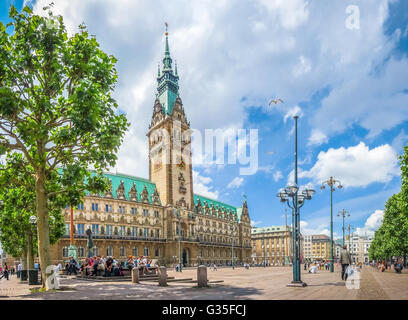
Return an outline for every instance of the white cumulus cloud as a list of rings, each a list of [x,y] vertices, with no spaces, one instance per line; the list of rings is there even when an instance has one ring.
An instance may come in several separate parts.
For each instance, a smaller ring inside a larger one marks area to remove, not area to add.
[[[213,187],[209,184],[213,181],[210,177],[201,176],[198,172],[193,170],[193,189],[195,194],[198,194],[207,197],[215,199],[218,199],[219,193],[217,190],[213,190]]]
[[[306,171],[300,171],[299,178],[312,178],[318,184],[332,176],[336,179],[340,180],[344,187],[364,187],[372,183],[377,182],[387,183],[395,176],[399,175],[399,170],[397,166],[398,160],[395,152],[389,144],[379,146],[370,150],[368,146],[367,147],[363,141],[357,145],[346,148],[342,147],[337,149],[331,148],[326,151],[321,151],[318,156],[318,160],[310,170]]]
[[[373,231],[377,230],[381,225],[383,220],[384,214],[384,210],[377,210],[369,216],[365,224],[365,228]]]

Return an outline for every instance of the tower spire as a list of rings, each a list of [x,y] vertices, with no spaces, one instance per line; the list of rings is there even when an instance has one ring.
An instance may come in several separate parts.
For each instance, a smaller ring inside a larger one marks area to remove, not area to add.
[[[163,62],[164,67],[163,70],[172,70],[172,60],[170,56],[169,46],[168,41],[168,24],[169,23],[165,22],[166,30],[165,34],[166,38],[165,51]]]
[[[168,36],[168,24],[166,21],[165,26],[165,49],[162,68],[159,67],[158,75],[157,80],[158,85],[157,89],[158,93],[158,98],[162,106],[165,113],[171,115],[176,98],[179,96],[178,91],[179,90],[178,83],[179,77],[177,73],[177,64],[173,72],[172,64],[172,60],[170,54]]]

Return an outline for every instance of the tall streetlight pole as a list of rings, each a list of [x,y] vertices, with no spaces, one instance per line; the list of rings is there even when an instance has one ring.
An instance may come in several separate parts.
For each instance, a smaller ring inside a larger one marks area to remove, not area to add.
[[[310,200],[315,192],[315,190],[311,188],[307,189],[303,189],[299,195],[298,178],[298,143],[297,139],[298,133],[298,116],[294,116],[295,124],[295,154],[294,152],[295,160],[295,182],[287,185],[286,189],[281,189],[277,195],[280,199],[281,202],[286,202],[289,207],[293,209],[293,241],[294,246],[293,253],[293,281],[287,286],[292,286],[303,287],[307,284],[301,281],[300,270],[300,225],[299,210],[304,204],[305,200]],[[289,200],[290,197],[291,203]]]
[[[350,217],[349,211],[348,213],[345,209],[341,209],[343,210],[341,211],[337,214],[338,217],[342,216],[342,220],[343,224],[342,226],[343,238],[343,247],[345,243],[345,226],[344,224],[346,215],[348,217]]]
[[[351,234],[350,236],[351,230],[355,229],[355,228],[351,226],[353,225],[348,224],[347,226],[347,230],[349,233],[349,247],[350,255],[352,254],[351,251]]]
[[[330,193],[331,197],[330,199],[331,203],[330,220],[330,230],[331,236],[330,245],[331,259],[330,268],[330,272],[334,272],[334,263],[333,242],[333,196],[332,196],[336,186],[337,184],[337,188],[340,189],[343,187],[340,181],[338,180],[333,179],[333,177],[330,177],[329,179],[323,182],[322,183],[321,190],[325,189],[325,184],[327,184],[330,188]]]

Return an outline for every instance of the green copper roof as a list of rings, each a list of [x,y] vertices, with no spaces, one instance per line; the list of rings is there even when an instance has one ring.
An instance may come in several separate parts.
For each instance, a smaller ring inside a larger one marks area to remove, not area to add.
[[[241,219],[242,211],[242,207],[238,207],[236,212],[237,214],[238,223]]]
[[[116,191],[121,181],[124,181],[125,195],[126,200],[130,200],[129,197],[129,192],[132,187],[133,183],[135,183],[137,194],[138,201],[142,202],[141,201],[140,193],[141,193],[146,185],[149,196],[149,203],[152,203],[152,196],[156,187],[154,183],[146,179],[141,178],[118,173],[117,174],[105,173],[104,172],[104,176],[112,181],[112,195],[114,199],[117,199]],[[86,193],[89,195],[89,192]]]
[[[167,114],[171,115],[172,113],[173,107],[177,97],[177,93],[176,93],[171,90],[165,90],[163,93],[158,96],[160,102],[163,108],[163,111]]]
[[[169,49],[168,38],[166,34],[165,50],[163,62],[163,68],[161,73],[159,67],[157,80],[158,84],[157,90],[158,92],[158,99],[162,106],[164,113],[171,115],[172,113],[174,104],[179,94],[179,89],[178,82],[179,78],[177,72],[177,65],[174,74],[172,67],[172,61]]]
[[[210,209],[212,204],[214,205],[216,209],[218,208],[225,209],[229,209],[231,212],[236,213],[237,213],[237,207],[232,206],[221,202],[216,200],[210,199],[210,198],[195,194],[193,195],[194,201],[194,203],[197,204],[199,198],[203,207],[205,204],[205,202],[207,202]]]

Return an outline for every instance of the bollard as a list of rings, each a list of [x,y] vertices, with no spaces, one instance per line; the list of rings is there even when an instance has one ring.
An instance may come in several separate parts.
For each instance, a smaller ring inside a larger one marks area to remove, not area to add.
[[[167,271],[166,267],[162,266],[160,267],[159,282],[159,286],[167,286]]]
[[[139,269],[136,267],[135,267],[131,270],[132,278],[132,283],[139,283]]]
[[[207,275],[207,267],[203,265],[199,265],[197,269],[197,277],[198,287],[206,287],[208,286]]]

